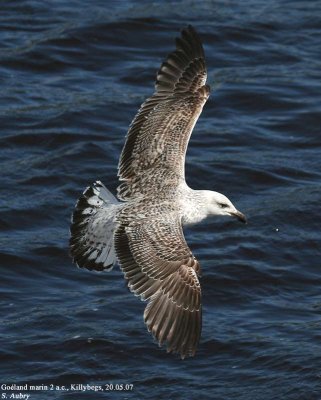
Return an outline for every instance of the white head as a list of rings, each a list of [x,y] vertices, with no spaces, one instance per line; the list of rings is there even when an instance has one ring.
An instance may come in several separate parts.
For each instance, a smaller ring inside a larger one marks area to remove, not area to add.
[[[205,206],[207,211],[207,215],[225,215],[232,216],[238,218],[241,222],[246,223],[246,219],[245,215],[236,209],[232,203],[227,197],[222,194],[217,192],[204,190],[203,194],[205,201]]]

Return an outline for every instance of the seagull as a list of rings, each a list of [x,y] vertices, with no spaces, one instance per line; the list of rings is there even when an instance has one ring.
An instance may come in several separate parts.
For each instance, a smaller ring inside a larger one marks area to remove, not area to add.
[[[200,38],[192,26],[187,26],[176,40],[176,48],[162,64],[157,74],[154,94],[143,103],[129,128],[118,166],[119,185],[116,199],[99,180],[87,188],[78,200],[71,219],[70,253],[74,263],[79,267],[98,271],[109,270],[118,262],[131,291],[147,303],[144,313],[144,320],[148,330],[160,345],[166,345],[167,352],[178,353],[182,359],[195,355],[201,335],[202,317],[201,290],[199,279],[201,271],[200,264],[194,256],[184,238],[183,225],[195,224],[211,216],[232,216],[245,223],[245,217],[225,195],[214,191],[190,189],[185,180],[185,157],[190,136],[211,90],[206,83],[207,75],[204,52]]]

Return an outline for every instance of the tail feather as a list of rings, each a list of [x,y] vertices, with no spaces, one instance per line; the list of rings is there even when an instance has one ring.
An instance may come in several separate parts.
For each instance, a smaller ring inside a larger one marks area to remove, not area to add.
[[[117,200],[100,181],[96,181],[92,186],[87,188],[79,199],[72,216],[70,230],[71,234],[70,241],[70,253],[73,260],[79,267],[99,271],[112,269],[116,261],[116,257],[114,247],[114,241],[115,219],[119,204]]]

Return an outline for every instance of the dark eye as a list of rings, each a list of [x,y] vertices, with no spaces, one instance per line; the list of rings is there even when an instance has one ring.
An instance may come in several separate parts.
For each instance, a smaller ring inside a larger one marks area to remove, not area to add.
[[[227,208],[228,206],[228,204],[224,203],[218,203],[219,207],[222,208]]]

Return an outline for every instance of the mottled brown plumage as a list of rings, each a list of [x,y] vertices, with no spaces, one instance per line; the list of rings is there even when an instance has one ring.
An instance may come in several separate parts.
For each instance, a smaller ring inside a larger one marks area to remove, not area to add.
[[[206,71],[204,53],[200,40],[193,27],[188,27],[176,41],[176,50],[170,54],[162,65],[157,75],[154,95],[145,101],[131,124],[119,162],[119,177],[122,182],[118,189],[118,197],[129,202],[118,215],[117,219],[119,226],[115,235],[115,248],[120,265],[132,291],[143,299],[149,301],[144,314],[145,323],[160,344],[167,342],[168,351],[179,352],[182,357],[194,355],[200,337],[201,327],[201,291],[198,279],[199,265],[185,241],[182,228],[180,205],[176,200],[185,181],[184,170],[185,156],[190,136],[196,122],[209,95],[209,88],[206,84]]]
[[[120,159],[118,176],[122,182],[118,190],[118,197],[123,200],[128,200],[146,192],[146,186],[150,188],[149,182],[151,177],[155,177],[155,172],[164,174],[164,183],[166,184],[168,174],[174,173],[177,179],[185,179],[184,172],[185,156],[190,136],[196,122],[209,95],[209,86],[205,85],[206,81],[206,71],[204,53],[200,40],[194,29],[190,26],[182,32],[182,37],[176,40],[177,46],[176,51],[170,54],[158,72],[155,86],[156,92],[144,102],[130,126]]]
[[[118,198],[124,202],[118,202],[99,181],[92,188],[88,188],[78,202],[72,219],[70,248],[73,259],[81,267],[101,270],[109,267],[114,263],[113,254],[114,248],[119,263],[131,291],[142,299],[148,302],[143,316],[148,329],[160,344],[166,344],[168,352],[178,352],[182,358],[195,355],[201,332],[201,290],[199,282],[200,266],[188,246],[183,235],[182,224],[196,223],[210,215],[233,215],[244,221],[244,217],[225,196],[217,192],[193,190],[186,185],[184,168],[186,151],[192,130],[209,95],[209,88],[206,84],[206,70],[203,48],[197,33],[189,26],[176,41],[176,50],[168,56],[157,74],[155,93],[145,101],[130,126],[119,162],[119,177]]]

